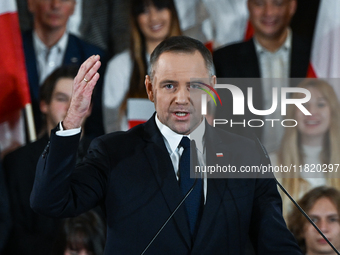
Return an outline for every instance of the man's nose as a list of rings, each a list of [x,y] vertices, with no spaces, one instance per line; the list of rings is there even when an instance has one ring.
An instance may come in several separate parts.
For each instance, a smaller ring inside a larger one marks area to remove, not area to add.
[[[264,8],[264,13],[266,16],[270,16],[274,15],[276,11],[276,7],[270,2],[266,2]]]
[[[181,87],[180,87],[176,93],[176,103],[181,104],[187,104],[189,102],[190,98],[190,91],[188,87],[183,87],[185,86]]]
[[[55,9],[56,8],[61,5],[61,0],[51,0],[51,7],[52,5]]]

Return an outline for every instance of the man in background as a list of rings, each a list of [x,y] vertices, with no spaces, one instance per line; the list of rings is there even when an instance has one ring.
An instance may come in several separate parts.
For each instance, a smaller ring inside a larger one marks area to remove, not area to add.
[[[271,108],[273,100],[272,93],[272,88],[276,87],[280,93],[280,88],[290,86],[288,78],[306,77],[309,63],[310,50],[311,44],[310,40],[306,40],[293,33],[289,26],[291,20],[296,10],[297,0],[248,0],[247,4],[249,12],[249,19],[254,29],[254,37],[248,41],[227,46],[214,52],[214,63],[217,77],[222,78],[262,78],[262,80],[258,79],[242,79],[239,84],[234,84],[240,87],[244,95],[248,95],[247,87],[253,87],[253,104],[256,110],[266,110]],[[282,126],[277,124],[273,128],[270,122],[265,122],[264,128],[250,128],[239,125],[232,127],[229,125],[219,125],[222,127],[239,134],[244,135],[254,131],[261,140],[269,152],[275,151],[278,147],[284,130]],[[224,110],[231,111],[232,107],[232,100],[229,94],[221,90],[222,97],[224,97],[223,102],[228,102],[231,106],[217,109],[216,118],[221,119],[233,119],[237,122],[241,122],[244,119],[263,119],[263,116],[254,115],[248,111],[241,119],[236,116],[232,116],[231,112],[226,113]],[[271,119],[282,119],[279,107],[271,116],[265,116]]]
[[[78,66],[90,56],[94,54],[98,54],[105,59],[105,54],[101,49],[84,41],[73,35],[68,33],[66,28],[69,17],[73,14],[76,4],[75,0],[56,0],[52,1],[36,0],[28,0],[28,7],[34,18],[33,30],[30,30],[23,33],[23,41],[26,63],[35,122],[37,132],[41,131],[41,114],[39,106],[39,88],[49,74],[50,74],[57,68],[63,65],[74,65]],[[87,132],[95,136],[103,134],[103,129],[101,113],[101,97],[102,83],[100,79],[95,95],[94,93],[93,113],[87,125]]]

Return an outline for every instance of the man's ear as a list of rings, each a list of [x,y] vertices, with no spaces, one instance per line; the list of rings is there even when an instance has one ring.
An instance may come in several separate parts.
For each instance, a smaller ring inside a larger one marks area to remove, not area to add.
[[[145,85],[149,100],[153,102],[154,102],[153,86],[149,75],[146,75],[145,80]]]
[[[290,12],[291,18],[292,18],[296,11],[297,7],[297,1],[295,0],[291,0],[290,3]]]
[[[215,87],[215,85],[217,81],[216,75],[212,75],[211,80],[211,84],[209,84],[213,87]]]
[[[40,111],[45,114],[47,114],[48,110],[48,104],[44,101],[40,101]]]
[[[210,87],[211,85],[214,89],[216,82],[216,75],[212,75],[210,82]],[[207,101],[208,99],[208,103],[211,99],[211,97],[208,97]]]

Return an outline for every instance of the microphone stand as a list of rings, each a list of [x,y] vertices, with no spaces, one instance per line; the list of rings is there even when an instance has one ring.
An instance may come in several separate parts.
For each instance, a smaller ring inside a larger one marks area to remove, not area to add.
[[[186,199],[190,194],[194,188],[197,182],[198,178],[195,178],[195,180],[192,186],[188,191],[180,202],[176,207],[173,212],[172,212],[168,218],[160,228],[152,239],[146,247],[141,254],[142,255],[146,254],[145,253],[160,233],[170,220],[180,207],[184,202]]]

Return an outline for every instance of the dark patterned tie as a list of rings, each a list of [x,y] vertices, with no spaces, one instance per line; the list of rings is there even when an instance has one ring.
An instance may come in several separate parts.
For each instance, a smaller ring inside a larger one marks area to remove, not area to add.
[[[191,234],[194,236],[197,230],[199,224],[198,219],[200,215],[201,208],[202,202],[202,179],[198,178],[195,186],[193,190],[184,202],[187,213]],[[183,137],[180,143],[184,150],[181,156],[179,164],[180,178],[180,187],[183,195],[185,195],[193,185],[196,179],[190,177],[190,139],[187,137]],[[191,146],[193,151],[192,156],[192,160],[194,166],[197,161],[197,156],[195,143],[193,140]]]

